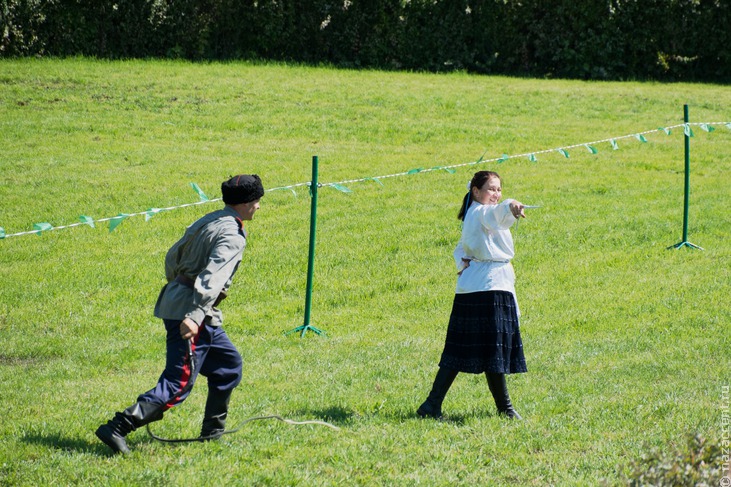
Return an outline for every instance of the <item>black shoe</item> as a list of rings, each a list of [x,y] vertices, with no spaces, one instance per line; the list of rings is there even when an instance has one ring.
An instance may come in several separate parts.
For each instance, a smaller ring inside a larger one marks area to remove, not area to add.
[[[510,408],[503,410],[498,410],[498,415],[505,416],[510,419],[522,420],[523,419],[517,411],[511,406]]]
[[[418,415],[423,418],[432,418],[438,420],[444,420],[443,412],[439,408],[435,408],[428,399],[416,410]]]
[[[121,412],[117,412],[112,420],[101,426],[95,432],[96,436],[116,453],[121,453],[125,454],[130,452],[125,440],[125,437],[131,432],[148,423],[162,419],[163,413],[160,406],[151,403],[139,402]]]
[[[130,452],[123,435],[120,434],[116,431],[112,420],[98,428],[95,433],[97,437],[114,451],[114,453],[119,453],[126,454]]]
[[[433,384],[432,389],[424,403],[417,409],[417,414],[422,417],[427,417],[441,420],[445,419],[440,408],[446,395],[454,380],[458,374],[458,370],[440,367]]]
[[[224,433],[229,403],[232,390],[220,392],[209,389],[201,431],[199,440],[202,441],[218,440]]]
[[[225,432],[225,429],[214,429],[208,430],[202,429],[198,441],[203,442],[217,440],[221,438]]]
[[[522,418],[514,408],[509,395],[505,378],[505,374],[499,373],[495,373],[485,372],[489,388],[493,396],[498,411],[498,415],[505,416],[511,419],[521,420]]]

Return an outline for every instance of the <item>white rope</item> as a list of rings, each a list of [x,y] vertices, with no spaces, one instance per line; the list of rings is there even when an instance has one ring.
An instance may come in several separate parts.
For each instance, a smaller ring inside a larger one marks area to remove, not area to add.
[[[346,180],[332,183],[323,183],[318,186],[328,186],[341,185],[372,180],[377,180],[419,173],[423,173],[456,168],[485,163],[505,160],[502,156],[490,159],[485,159],[452,165],[421,169],[417,171],[409,171],[381,176]],[[551,149],[547,149],[509,156],[510,159],[554,152],[604,143],[631,138],[636,138],[641,135],[655,133],[659,130],[669,130],[681,127],[685,127],[686,123],[680,124],[616,137],[612,137],[595,141],[575,144]],[[689,125],[702,126],[725,125],[731,130],[731,122],[696,122],[686,124]]]
[[[708,131],[714,125],[724,125],[731,130],[731,122],[696,122],[679,124],[622,136],[608,138],[595,141],[575,144],[551,149],[547,149],[508,156],[508,159],[533,156],[600,144],[630,138],[638,138],[647,134],[654,133],[660,130],[668,131],[676,128],[694,126],[700,126]],[[8,234],[0,239],[21,236],[71,228],[84,225],[109,221],[121,218],[127,218],[165,211],[170,211],[182,208],[220,201],[221,198],[201,201],[163,208],[156,208],[150,210],[104,218],[87,222],[79,222],[71,224]],[[446,166],[440,166],[422,169],[416,169],[387,175],[359,178],[327,183],[319,183],[318,188],[327,186],[336,187],[341,185],[399,177],[413,174],[452,169],[491,162],[506,161],[505,155],[497,158],[485,159]],[[283,190],[289,190],[296,194],[293,189],[300,187],[310,186],[311,182],[303,182],[285,186],[277,187],[266,190],[268,192]]]
[[[272,419],[276,419],[282,422],[293,425],[307,425],[309,424],[325,426],[332,429],[336,431],[340,431],[340,428],[330,423],[324,421],[316,420],[295,421],[290,419],[284,418],[278,415],[268,415],[264,416],[260,416],[249,418],[242,422],[241,425],[245,424],[252,421],[259,420]]]
[[[166,438],[159,436],[152,432],[149,424],[146,425],[147,432],[150,437],[158,441],[165,443],[187,443],[207,440],[216,439],[223,435],[233,434],[237,432],[247,423],[252,421],[270,419],[276,419],[282,422],[292,425],[308,425],[308,424],[325,426],[339,432],[340,428],[324,421],[316,420],[296,421],[284,418],[278,415],[267,415],[263,416],[252,417],[245,420],[235,429],[226,430],[221,433],[203,437],[187,438]]]

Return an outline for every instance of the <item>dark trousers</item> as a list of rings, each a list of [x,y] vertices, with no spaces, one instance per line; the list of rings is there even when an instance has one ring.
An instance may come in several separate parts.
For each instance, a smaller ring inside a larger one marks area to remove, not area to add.
[[[195,360],[195,370],[191,370],[187,357],[187,345],[180,335],[180,320],[164,320],[167,333],[167,342],[166,365],[155,387],[139,396],[136,401],[162,405],[164,411],[183,402],[187,397],[199,374],[207,377],[209,391],[216,393],[229,393],[240,383],[242,376],[242,359],[239,353],[222,328],[203,324],[193,342],[193,349]],[[183,395],[179,394],[187,385],[191,385]]]

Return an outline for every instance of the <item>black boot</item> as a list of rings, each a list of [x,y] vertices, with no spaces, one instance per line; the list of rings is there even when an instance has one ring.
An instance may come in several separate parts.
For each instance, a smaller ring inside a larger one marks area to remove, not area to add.
[[[201,442],[220,438],[224,434],[228,408],[232,390],[222,392],[211,390],[209,387],[200,437]]]
[[[429,417],[437,419],[443,419],[441,408],[443,400],[457,375],[458,371],[450,368],[440,367],[433,384],[432,389],[424,403],[417,409],[417,414],[422,417]]]
[[[116,453],[129,453],[129,449],[125,440],[125,436],[143,425],[162,419],[163,413],[160,405],[144,402],[138,402],[121,412],[117,412],[113,419],[102,425],[95,432],[96,436],[108,446]]]
[[[497,406],[498,414],[507,416],[508,418],[515,419],[522,419],[522,418],[513,407],[509,395],[505,378],[505,374],[499,373],[494,373],[486,372],[485,374],[487,379],[488,385]]]

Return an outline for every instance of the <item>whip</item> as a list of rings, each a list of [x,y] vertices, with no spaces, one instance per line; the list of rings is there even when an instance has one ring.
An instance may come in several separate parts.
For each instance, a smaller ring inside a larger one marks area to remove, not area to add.
[[[337,431],[341,430],[340,428],[329,423],[317,420],[297,421],[292,420],[276,415],[267,415],[263,416],[258,416],[249,418],[243,421],[240,426],[234,429],[226,430],[222,433],[214,435],[192,438],[169,439],[158,436],[151,432],[148,424],[146,428],[149,436],[157,441],[167,443],[177,443],[198,442],[218,438],[223,435],[237,433],[246,423],[258,420],[271,419],[276,419],[282,422],[293,425],[302,425],[313,424],[325,426]]]
[[[249,418],[243,421],[237,428],[228,430],[212,435],[193,438],[180,438],[173,439],[160,437],[151,431],[149,423],[146,426],[146,430],[149,436],[157,441],[165,443],[177,443],[200,442],[212,439],[217,439],[223,435],[236,433],[247,423],[258,420],[275,419],[290,425],[304,425],[311,424],[325,426],[339,432],[340,428],[324,421],[316,420],[296,421],[282,417],[278,415],[264,415]],[[192,345],[192,338],[186,342],[187,350],[187,360],[191,369],[191,376],[195,373],[195,358]],[[183,395],[191,389],[193,385],[191,381],[181,389],[179,395]]]

